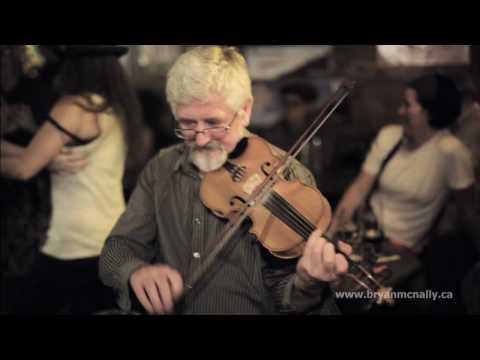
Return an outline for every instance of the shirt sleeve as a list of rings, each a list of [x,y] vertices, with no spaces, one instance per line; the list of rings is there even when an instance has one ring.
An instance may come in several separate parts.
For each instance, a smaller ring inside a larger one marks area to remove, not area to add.
[[[460,190],[465,189],[472,185],[475,181],[473,162],[472,155],[466,146],[456,139],[452,138],[442,144],[443,149],[446,153],[447,161],[446,166],[447,182],[450,189],[455,190]]]
[[[99,270],[99,275],[104,284],[111,287],[118,293],[118,304],[122,310],[127,311],[131,310],[132,303],[131,298],[132,294],[129,287],[130,275],[137,269],[153,261],[156,231],[153,190],[155,161],[159,160],[154,158],[140,175],[138,182],[130,199],[126,210],[119,219],[106,241],[100,257]]]
[[[372,144],[365,160],[361,169],[372,176],[377,176],[383,161],[388,155],[389,153],[398,142],[402,134],[402,130],[400,126],[395,125],[391,125],[385,127],[381,129]]]
[[[340,312],[335,302],[333,292],[327,283],[319,283],[312,287],[306,288],[300,288],[295,285],[296,271],[296,266],[292,265],[287,265],[282,267],[268,266],[263,269],[263,275],[265,286],[270,292],[276,311],[282,314],[303,314],[332,315],[339,314]]]

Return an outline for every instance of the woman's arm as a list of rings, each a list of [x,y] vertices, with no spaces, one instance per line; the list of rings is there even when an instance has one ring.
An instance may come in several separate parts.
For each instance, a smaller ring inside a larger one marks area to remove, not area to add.
[[[17,145],[2,139],[0,142],[0,153],[2,157],[5,157],[18,156],[22,155],[25,149],[24,147]]]
[[[352,220],[353,214],[360,206],[364,201],[374,183],[376,177],[364,171],[361,172],[354,181],[343,196],[335,211],[329,231],[332,233],[336,232],[338,228]]]
[[[0,170],[2,174],[14,178],[25,181],[30,179],[39,173],[42,169],[46,167],[54,157],[60,153],[65,144],[71,140],[69,136],[59,130],[49,122],[46,121],[23,152],[17,156],[1,156],[1,161]],[[85,116],[85,111],[73,102],[73,99],[63,99],[55,105],[51,113],[52,117],[63,127],[73,134],[77,134],[79,130],[81,123]]]

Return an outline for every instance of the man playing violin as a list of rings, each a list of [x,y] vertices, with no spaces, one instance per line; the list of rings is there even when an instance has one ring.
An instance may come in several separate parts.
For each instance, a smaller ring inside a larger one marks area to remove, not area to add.
[[[166,89],[168,102],[177,122],[176,134],[184,143],[163,150],[150,161],[140,176],[127,208],[107,239],[100,261],[100,276],[104,283],[117,291],[119,307],[125,311],[140,310],[152,314],[268,314],[282,313],[291,314],[336,314],[338,310],[329,284],[348,270],[347,260],[322,235],[320,231],[314,231],[309,237],[302,255],[299,259],[285,260],[273,257],[249,231],[246,223],[234,235],[228,251],[220,256],[198,288],[184,296],[186,278],[193,274],[207,254],[207,243],[220,232],[225,222],[202,204],[200,197],[200,187],[203,175],[221,168],[226,162],[241,140],[250,135],[246,129],[249,124],[253,103],[251,84],[245,59],[234,47],[205,46],[193,49],[180,56],[168,74]],[[314,185],[313,176],[298,162],[294,160],[285,171],[286,180],[297,179],[307,185]],[[340,244],[340,250],[348,254],[352,251],[348,245]]]

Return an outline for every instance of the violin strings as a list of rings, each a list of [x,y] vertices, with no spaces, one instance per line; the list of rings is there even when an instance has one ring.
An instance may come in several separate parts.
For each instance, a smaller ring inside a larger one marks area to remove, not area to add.
[[[306,219],[294,208],[280,196],[273,191],[272,195],[267,202],[266,206],[272,207],[269,209],[274,215],[282,220],[296,232],[306,240],[313,231],[314,231],[315,227]]]
[[[266,201],[265,205],[272,213],[299,235],[303,237],[305,241],[316,228],[294,208],[284,199],[276,193],[272,191],[272,196]],[[353,262],[349,256],[345,254],[334,244],[336,250],[344,254],[349,264],[358,269],[369,279],[379,286],[381,286],[364,267]],[[352,276],[360,285],[361,281],[356,276],[352,275]]]
[[[307,239],[310,233],[297,222],[292,216],[287,214],[284,210],[280,209],[278,205],[275,201],[271,201],[265,205],[278,219],[288,226],[299,235],[304,239]]]
[[[314,231],[316,227],[296,209],[292,206],[281,196],[278,193],[274,192],[272,194],[274,199],[278,202],[283,209],[287,210],[290,215],[297,221],[308,231],[308,235],[309,235]]]

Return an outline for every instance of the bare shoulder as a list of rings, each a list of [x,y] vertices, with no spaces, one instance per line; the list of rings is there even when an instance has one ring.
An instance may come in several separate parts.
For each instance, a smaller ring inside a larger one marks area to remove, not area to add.
[[[54,106],[52,110],[52,114],[60,115],[60,117],[65,117],[66,114],[69,117],[83,117],[91,115],[94,116],[91,111],[87,111],[92,105],[90,101],[86,97],[77,95],[76,96],[72,96],[63,96]]]
[[[91,103],[86,97],[78,95],[68,95],[60,98],[57,103],[56,103],[54,108],[67,109],[71,111],[84,111],[86,112],[85,108],[91,107]]]
[[[55,104],[50,114],[54,120],[66,129],[76,135],[89,137],[91,134],[99,132],[98,131],[95,124],[96,115],[94,112],[88,111],[89,104],[87,99],[82,96],[64,96]]]

